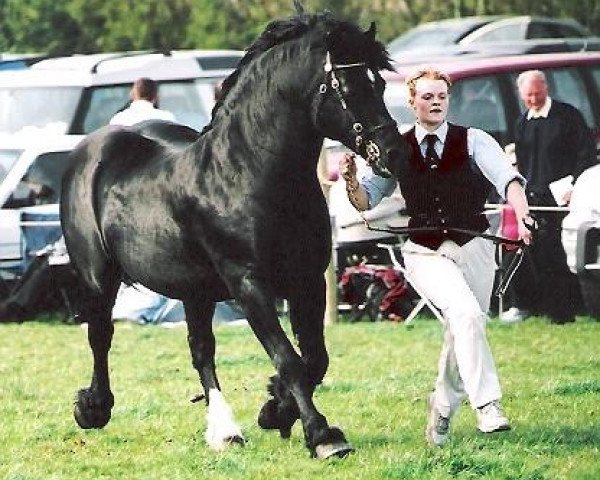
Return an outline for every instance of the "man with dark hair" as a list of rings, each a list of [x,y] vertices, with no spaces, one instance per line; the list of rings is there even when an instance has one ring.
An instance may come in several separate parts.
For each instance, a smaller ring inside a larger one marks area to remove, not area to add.
[[[140,78],[134,82],[133,86],[130,92],[131,103],[129,107],[115,114],[110,121],[110,125],[117,125],[130,126],[145,120],[154,119],[165,120],[175,122],[175,117],[171,112],[164,110],[158,109],[158,84],[154,80],[147,78]]]

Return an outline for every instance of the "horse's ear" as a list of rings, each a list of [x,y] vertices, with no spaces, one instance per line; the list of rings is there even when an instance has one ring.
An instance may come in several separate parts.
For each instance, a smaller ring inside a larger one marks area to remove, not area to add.
[[[369,40],[374,41],[375,39],[376,31],[376,29],[377,31],[375,22],[371,22],[370,27],[367,31],[364,32],[366,36]]]
[[[294,6],[298,15],[302,15],[306,12],[305,11],[303,4],[299,1],[301,0],[294,0]]]

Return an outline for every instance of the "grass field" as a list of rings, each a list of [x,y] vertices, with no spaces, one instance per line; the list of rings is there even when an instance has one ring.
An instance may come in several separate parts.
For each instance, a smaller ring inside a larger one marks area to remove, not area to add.
[[[112,386],[116,401],[112,421],[102,430],[80,431],[71,416],[74,391],[90,382],[91,358],[84,329],[55,322],[30,322],[20,325],[0,325],[0,478],[5,480],[168,479],[510,479],[539,480],[600,478],[600,323],[580,317],[575,324],[555,327],[538,318],[507,326],[493,320],[487,328],[505,392],[503,405],[514,426],[512,431],[488,436],[476,432],[474,414],[466,404],[452,422],[452,439],[444,449],[429,449],[424,442],[425,400],[434,379],[441,338],[438,322],[420,318],[411,329],[391,323],[339,323],[326,329],[331,362],[325,382],[316,392],[316,403],[332,424],[341,426],[357,451],[347,458],[325,461],[310,459],[303,445],[301,427],[296,423],[290,440],[281,440],[276,433],[263,431],[256,425],[256,415],[266,397],[265,382],[274,370],[249,328],[217,325],[217,360],[222,387],[247,438],[247,445],[218,454],[208,451],[203,441],[205,405],[188,401],[199,392],[199,382],[189,360],[185,330],[118,323],[111,353]]]

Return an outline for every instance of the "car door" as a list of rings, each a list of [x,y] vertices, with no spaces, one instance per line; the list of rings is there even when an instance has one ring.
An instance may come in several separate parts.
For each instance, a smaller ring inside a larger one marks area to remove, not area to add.
[[[12,191],[0,209],[0,268],[9,269],[20,268],[25,255],[43,247],[47,244],[56,241],[61,233],[60,226],[58,222],[58,204],[60,193],[62,177],[68,164],[67,158],[70,151],[42,152],[32,160],[25,155],[22,161],[27,163],[31,162],[22,175],[16,181],[12,180]]]

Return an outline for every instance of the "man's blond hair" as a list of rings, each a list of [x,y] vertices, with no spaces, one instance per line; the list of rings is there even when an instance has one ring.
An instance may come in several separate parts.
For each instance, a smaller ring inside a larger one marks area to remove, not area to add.
[[[432,68],[424,68],[426,69],[421,69],[414,72],[409,75],[406,80],[406,83],[409,89],[409,96],[411,103],[414,99],[416,95],[416,83],[419,79],[424,78],[435,80],[443,80],[447,85],[449,89],[452,84],[451,80],[447,74],[439,70]]]

